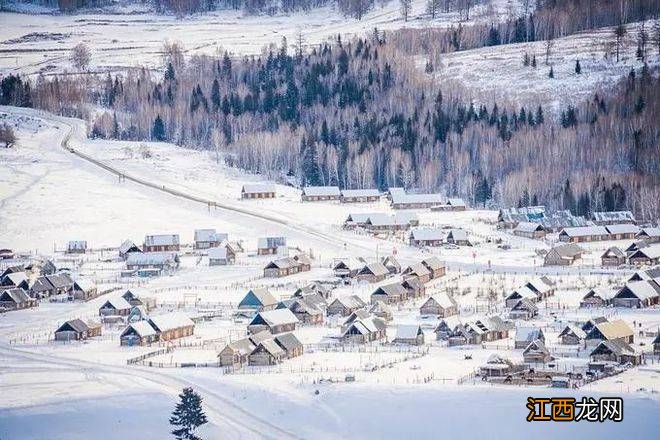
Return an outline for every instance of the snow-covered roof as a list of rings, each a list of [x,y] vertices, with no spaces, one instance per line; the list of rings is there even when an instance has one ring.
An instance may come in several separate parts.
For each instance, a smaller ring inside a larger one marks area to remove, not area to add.
[[[595,328],[608,340],[618,339],[622,338],[626,338],[633,335],[633,331],[624,320],[618,320],[602,322],[595,324]]]
[[[180,243],[178,234],[156,234],[154,235],[146,235],[145,238],[144,244],[148,246],[154,246],[177,245]]]
[[[526,283],[526,286],[532,290],[541,293],[545,293],[553,289],[555,287],[548,278],[544,277],[535,277]]]
[[[380,262],[371,263],[363,267],[358,273],[362,275],[372,274],[376,276],[383,276],[389,274],[389,270]]]
[[[536,300],[538,296],[529,286],[525,285],[516,289],[510,294],[507,297],[507,299],[512,299],[519,296],[521,298]]]
[[[17,286],[23,282],[27,282],[28,280],[27,276],[25,272],[13,272],[6,275],[5,275],[4,279],[9,279],[12,283],[13,285]]]
[[[195,242],[220,242],[228,239],[228,234],[224,233],[219,233],[214,229],[197,229],[194,233],[194,238]]]
[[[421,331],[421,327],[417,324],[417,325],[402,324],[397,326],[396,339],[415,339]]]
[[[573,324],[569,324],[560,332],[559,337],[564,336],[572,333],[573,334],[577,337],[583,340],[586,336],[586,332],[579,327]]]
[[[350,213],[347,218],[345,222],[350,222],[358,224],[364,224],[371,216],[375,215],[379,215],[381,213]]]
[[[647,227],[641,229],[640,234],[644,236],[648,236],[649,238],[653,238],[660,237],[660,227]]]
[[[130,249],[135,248],[139,248],[133,241],[129,240],[126,240],[120,245],[118,250],[120,255],[126,254]]]
[[[618,297],[626,289],[632,293],[635,297],[641,300],[651,299],[660,296],[660,289],[654,281],[646,280],[640,281],[632,281],[627,283],[614,297]]]
[[[365,306],[366,305],[362,299],[356,295],[351,295],[344,297],[336,298],[333,302],[337,301],[345,307],[351,309],[357,309]]]
[[[131,323],[128,327],[133,329],[138,336],[143,337],[154,336],[157,334],[155,329],[150,325],[148,321],[142,320]],[[123,332],[124,334],[128,329],[128,328]]]
[[[395,192],[397,193],[391,193],[392,202],[396,204],[415,204],[419,203],[430,204],[442,204],[444,200],[443,196],[439,194],[410,194]]]
[[[30,298],[26,291],[22,288],[18,288],[14,287],[15,288],[4,288],[0,289],[0,297],[5,295],[9,297],[13,302],[17,304],[29,301]]]
[[[448,234],[448,238],[450,237],[455,241],[466,241],[468,240],[468,236],[466,231],[462,229],[451,229]]]
[[[208,251],[208,255],[209,259],[226,259],[227,257],[227,248],[225,247],[213,247],[215,248],[210,248]]]
[[[618,247],[614,246],[611,247],[610,247],[603,253],[602,257],[625,257],[626,253]]]
[[[570,237],[583,237],[599,235],[609,235],[607,229],[603,226],[582,226],[580,227],[568,227],[561,230],[560,235],[566,235]]]
[[[376,197],[380,196],[380,192],[376,189],[346,189],[341,191],[341,195],[346,198],[365,197]]]
[[[194,326],[194,322],[190,318],[183,314],[175,312],[163,315],[153,316],[148,319],[154,327],[161,332],[165,331],[179,328],[183,327]]]
[[[271,184],[266,184],[252,183],[250,184],[244,184],[242,188],[242,193],[246,193],[250,194],[257,193],[275,193],[275,186]]]
[[[157,265],[172,264],[176,263],[177,255],[173,252],[150,252],[146,253],[130,253],[127,258],[126,263],[128,265],[136,265],[140,266]]]
[[[260,312],[253,319],[252,324],[258,324],[261,320],[270,326],[298,323],[299,321],[297,317],[287,308],[278,309]]]
[[[406,212],[396,211],[393,220],[395,224],[410,224],[414,222],[418,222],[419,220],[418,215],[413,212]]]
[[[281,346],[285,351],[290,351],[302,346],[302,344],[298,338],[296,337],[294,333],[285,333],[276,336],[274,338],[277,344]]]
[[[498,216],[501,221],[508,222],[533,221],[541,219],[545,217],[545,206],[530,206],[526,207],[522,207],[518,208],[514,207],[510,208],[505,208],[500,210]]]
[[[420,261],[419,263],[415,263],[411,265],[407,268],[404,271],[405,274],[411,274],[419,276],[429,275],[431,273],[429,269],[423,264]]]
[[[616,224],[610,225],[604,226],[610,234],[635,234],[639,233],[641,229],[635,224],[625,223],[627,224]]]
[[[110,307],[116,310],[122,310],[129,309],[132,307],[128,302],[128,301],[121,296],[117,297],[116,297],[108,299],[101,307],[102,308],[106,308],[107,305],[112,306]]]
[[[444,230],[436,228],[418,228],[411,231],[411,238],[415,240],[424,241],[440,241],[444,239],[446,235]]]
[[[588,291],[583,298],[583,300],[593,297],[598,297],[604,300],[609,300],[613,298],[617,292],[616,290],[610,287],[597,287]]]
[[[96,285],[90,280],[86,278],[78,278],[74,283],[74,289],[75,287],[77,291],[78,290],[85,292],[88,292],[96,288]]]
[[[528,233],[534,232],[540,229],[543,229],[543,227],[540,223],[534,222],[519,222],[515,228],[514,227],[514,231],[525,232],[530,232]]]
[[[557,246],[553,247],[549,252],[556,252],[561,258],[565,259],[569,258],[571,259],[576,257],[580,255],[584,252],[580,246],[570,243],[566,243],[568,244],[564,244]]]
[[[307,186],[302,189],[302,194],[308,196],[322,197],[335,196],[340,196],[340,192],[339,187],[335,186]]]
[[[656,243],[642,248],[636,251],[630,256],[631,258],[644,256],[650,259],[660,258],[660,243]]]
[[[275,341],[274,339],[265,339],[259,343],[259,347],[261,347],[265,350],[272,355],[276,357],[278,356],[282,356],[285,352]]]
[[[425,258],[421,263],[428,268],[432,270],[443,269],[444,265],[437,257],[433,256],[431,257]]]
[[[455,307],[457,303],[445,292],[439,292],[432,295],[427,301],[427,302],[432,300],[436,302],[440,307],[446,308]]]

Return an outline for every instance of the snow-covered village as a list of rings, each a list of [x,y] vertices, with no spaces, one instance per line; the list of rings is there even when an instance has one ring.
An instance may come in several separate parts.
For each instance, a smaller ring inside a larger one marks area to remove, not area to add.
[[[573,439],[656,438],[660,428],[660,56],[660,0],[300,0],[296,1],[6,0],[0,3],[0,439],[395,439],[422,438]]]

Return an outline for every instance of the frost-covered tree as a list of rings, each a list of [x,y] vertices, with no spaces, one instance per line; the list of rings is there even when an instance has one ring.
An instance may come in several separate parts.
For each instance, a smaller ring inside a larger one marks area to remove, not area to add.
[[[175,428],[172,433],[177,440],[200,440],[200,438],[193,433],[200,426],[207,423],[207,418],[202,409],[202,398],[191,388],[184,388],[181,394],[179,395],[180,401],[173,412],[169,422]]]
[[[91,61],[91,51],[84,43],[80,43],[73,47],[71,53],[70,60],[74,68],[80,71],[87,70]]]
[[[14,132],[13,128],[6,123],[3,123],[0,127],[0,143],[4,143],[5,148],[9,148],[13,146],[17,139]]]

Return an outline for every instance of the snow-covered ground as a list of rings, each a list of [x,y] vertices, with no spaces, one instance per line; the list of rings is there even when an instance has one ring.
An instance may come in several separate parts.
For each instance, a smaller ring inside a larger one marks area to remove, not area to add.
[[[404,27],[448,26],[461,20],[459,13],[442,13],[432,20],[426,13],[426,0],[413,0],[411,13],[407,23],[401,18],[399,1],[390,1],[383,7],[377,5],[360,20],[346,17],[332,7],[317,8],[308,13],[270,16],[245,16],[239,11],[221,11],[178,19],[172,16],[148,14],[127,14],[31,15],[0,12],[0,72],[33,74],[72,70],[69,60],[70,49],[82,41],[92,49],[92,71],[115,71],[140,66],[161,67],[161,50],[165,40],[181,42],[187,54],[213,54],[227,50],[235,54],[259,54],[266,47],[272,44],[279,46],[284,36],[292,46],[300,33],[306,45],[314,45],[341,34],[342,38],[371,33],[374,28],[387,31]],[[474,7],[470,14],[470,22],[489,22],[506,18],[511,10],[514,14],[521,12],[521,1],[492,0],[492,8],[485,7],[485,3]]]
[[[427,285],[428,294],[452,288],[464,320],[476,319],[488,313],[503,313],[502,296],[543,270],[558,284],[557,295],[540,304],[540,317],[524,324],[544,327],[548,348],[559,354],[557,335],[563,324],[601,315],[622,319],[640,331],[652,331],[660,325],[659,310],[576,309],[581,297],[590,287],[622,284],[631,272],[596,268],[600,252],[611,243],[592,243],[581,267],[543,269],[536,251],[551,246],[554,236],[547,242],[524,239],[496,229],[494,211],[472,210],[459,213],[418,212],[422,224],[465,228],[475,246],[421,251],[396,238],[380,239],[339,229],[339,223],[351,212],[392,212],[385,202],[348,206],[337,203],[302,203],[296,189],[278,184],[276,200],[253,202],[238,199],[242,183],[262,180],[217,163],[209,153],[186,150],[164,143],[86,141],[84,123],[31,110],[0,107],[0,120],[15,126],[19,141],[15,148],[0,150],[0,188],[0,246],[47,256],[72,269],[74,274],[115,290],[85,303],[41,303],[39,308],[0,314],[0,386],[5,391],[0,398],[0,438],[96,438],[102,425],[104,438],[163,438],[168,433],[167,418],[182,386],[192,386],[201,393],[211,423],[202,432],[207,437],[248,438],[371,438],[432,437],[443,431],[464,439],[496,432],[498,438],[612,437],[648,438],[658,427],[659,364],[648,364],[574,392],[551,393],[565,395],[620,395],[626,399],[624,423],[530,424],[525,421],[527,396],[549,395],[551,390],[536,387],[515,389],[470,382],[456,385],[495,353],[520,361],[523,350],[512,350],[512,338],[481,346],[447,347],[436,341],[432,332],[437,320],[419,316],[420,299],[393,308],[394,318],[387,330],[391,340],[398,324],[420,323],[428,341],[421,352],[388,346],[377,351],[334,351],[328,347],[340,333],[340,319],[330,319],[323,326],[305,326],[296,331],[308,353],[274,367],[224,375],[218,367],[180,368],[176,365],[189,362],[213,364],[224,340],[243,337],[247,321],[231,319],[230,312],[250,287],[268,287],[278,300],[313,280],[331,278],[330,263],[335,257],[360,256],[373,260],[394,250],[405,265],[434,253],[448,263],[448,275]],[[183,339],[184,346],[149,359],[160,368],[126,364],[126,360],[159,347],[119,347],[120,326],[103,325],[103,336],[81,343],[54,343],[51,332],[69,318],[98,318],[98,307],[135,285],[145,289],[154,302],[153,316],[176,310],[195,317],[207,311],[221,312],[218,317],[197,324],[194,336]],[[213,227],[230,234],[231,240],[243,240],[247,250],[232,267],[208,267],[208,258],[182,254],[182,268],[170,276],[138,281],[118,278],[122,265],[113,249],[127,237],[140,244],[145,233],[180,233],[183,244],[191,243],[194,228]],[[253,255],[258,235],[286,234],[290,243],[315,255],[312,271],[281,279],[263,279],[260,272],[270,257]],[[69,146],[126,175],[154,183],[156,188],[125,180],[60,147],[67,137]],[[334,289],[333,298],[356,294],[367,301],[376,284],[356,283]],[[225,207],[218,210],[156,190],[161,186],[219,202]],[[69,239],[86,239],[93,251],[73,258],[60,252]],[[557,371],[567,371],[586,362],[585,351],[557,359]],[[636,336],[635,347],[648,351],[650,336]],[[505,251],[488,239],[501,239],[512,247]],[[496,292],[495,304],[487,304],[488,293]],[[355,383],[343,383],[347,373],[355,377]],[[25,427],[26,420],[40,420]],[[400,279],[392,276],[384,284]]]
[[[628,32],[622,41],[619,59],[617,63],[614,32],[612,27],[603,28],[553,40],[546,65],[547,42],[543,41],[505,45],[451,53],[442,55],[434,74],[439,83],[449,87],[453,84],[459,84],[474,96],[475,103],[508,102],[534,108],[541,103],[546,110],[555,112],[588,99],[599,90],[607,90],[627,76],[632,68],[639,70],[644,63],[636,57],[638,33],[642,23],[633,23],[626,26]],[[657,50],[648,48],[647,61],[651,69],[660,65],[660,55]],[[531,58],[536,55],[537,67],[524,66],[523,61],[525,53]],[[417,62],[420,69],[424,68],[427,59],[419,57]],[[647,33],[652,29],[653,21],[646,21],[645,25]],[[577,59],[580,63],[581,74],[574,73]],[[554,78],[548,76],[552,66]]]

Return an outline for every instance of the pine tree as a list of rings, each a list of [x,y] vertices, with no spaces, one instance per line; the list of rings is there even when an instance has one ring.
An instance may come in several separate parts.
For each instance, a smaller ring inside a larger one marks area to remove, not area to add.
[[[177,440],[201,440],[194,433],[195,429],[204,424],[207,423],[207,419],[201,407],[202,399],[192,388],[184,388],[182,393],[179,396],[180,400],[172,414],[169,421],[172,426],[177,428],[171,432]]]
[[[165,141],[166,139],[165,126],[163,120],[159,114],[155,119],[153,124],[152,131],[152,138],[157,141]]]
[[[551,67],[548,75],[550,79],[554,78],[554,71],[552,65]]]
[[[575,71],[576,74],[581,74],[581,66],[579,60],[580,59],[576,60]]]
[[[534,68],[538,67],[537,66],[537,63],[535,54],[533,54],[531,62],[531,66]]]

